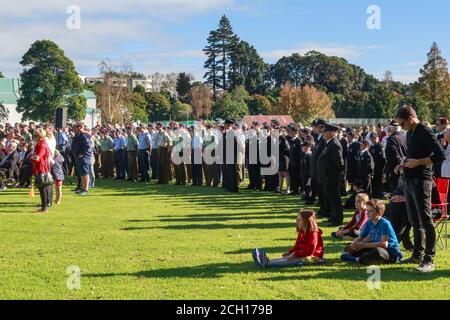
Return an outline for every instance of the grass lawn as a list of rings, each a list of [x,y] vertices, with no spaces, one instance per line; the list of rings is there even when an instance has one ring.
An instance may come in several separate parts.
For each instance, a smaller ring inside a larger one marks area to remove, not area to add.
[[[11,189],[0,195],[0,299],[410,299],[450,299],[450,253],[438,250],[435,273],[421,274],[415,271],[413,265],[391,265],[381,267],[381,290],[368,290],[366,268],[340,262],[339,255],[345,243],[330,238],[331,229],[323,226],[327,265],[296,268],[259,270],[255,267],[251,257],[251,249],[258,247],[266,248],[271,257],[277,257],[295,242],[295,219],[300,202],[297,198],[246,190],[237,195],[228,193],[220,189],[169,186],[110,181],[98,181],[97,186],[87,197],[75,197],[70,191],[71,187],[66,185],[62,206],[52,208],[45,217],[34,214],[39,197],[37,191],[34,199],[29,199],[27,190]],[[66,284],[68,266],[77,265],[81,270],[81,290],[68,290]]]

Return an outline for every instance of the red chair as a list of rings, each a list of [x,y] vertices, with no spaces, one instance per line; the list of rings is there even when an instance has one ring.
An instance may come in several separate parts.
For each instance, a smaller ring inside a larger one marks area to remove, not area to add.
[[[436,178],[436,186],[439,194],[440,204],[432,204],[432,208],[441,208],[442,212],[442,217],[433,221],[437,232],[437,237],[436,242],[439,247],[443,250],[447,250],[448,248],[448,199],[450,183],[449,179],[440,178]]]

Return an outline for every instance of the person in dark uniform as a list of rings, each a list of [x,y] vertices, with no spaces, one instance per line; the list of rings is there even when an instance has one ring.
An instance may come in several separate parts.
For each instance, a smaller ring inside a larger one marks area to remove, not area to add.
[[[338,127],[327,124],[324,129],[323,142],[323,148],[320,154],[317,158],[316,170],[317,180],[320,190],[320,194],[322,197],[323,209],[328,211],[330,226],[335,227],[342,225],[343,219],[343,213],[339,187],[340,180],[344,169],[344,163],[342,155],[342,147],[337,137]]]
[[[389,130],[391,134],[387,140],[386,145],[385,151],[386,159],[386,164],[385,173],[388,185],[389,192],[393,192],[397,189],[399,176],[395,171],[395,168],[402,164],[406,160],[407,150],[406,137],[400,132],[401,128],[398,122],[394,120],[390,123]]]
[[[322,206],[321,200],[320,189],[318,185],[316,165],[318,157],[319,157],[324,147],[324,140],[323,138],[324,128],[326,124],[324,120],[318,119],[313,122],[313,131],[312,135],[314,138],[315,145],[312,152],[310,166],[311,186],[312,190],[311,199],[314,202],[317,195],[319,196],[319,205],[322,210]],[[319,210],[318,215],[327,215],[327,211]]]
[[[352,185],[357,178],[357,164],[360,153],[360,147],[358,142],[356,139],[356,133],[352,130],[348,130],[346,134],[348,148],[347,149],[347,168],[346,177],[349,184]]]
[[[248,166],[249,184],[248,189],[253,190],[255,189],[260,190],[262,189],[261,168],[260,158],[259,154],[260,150],[260,138],[261,134],[260,129],[260,122],[254,122],[250,130],[250,136],[246,140],[246,162]],[[256,152],[256,154],[250,155],[250,151],[252,153]],[[253,159],[255,161],[249,161]]]
[[[267,157],[271,157],[275,155],[275,153],[272,153],[272,138],[273,140],[272,134],[274,130],[278,129],[276,125],[277,121],[276,120],[272,122],[272,125],[266,124],[265,127],[268,133],[266,138],[267,150]],[[265,175],[264,178],[265,181],[264,186],[264,191],[275,192],[278,186],[278,173],[271,175]],[[279,162],[278,164],[279,158],[274,160],[277,161],[274,165],[274,172],[278,172]],[[261,166],[265,168],[270,168],[273,164],[271,161],[267,164]]]
[[[310,172],[312,149],[312,145],[310,142],[304,141],[301,146],[303,155],[301,160],[301,164],[302,184],[302,189],[304,193],[305,205],[313,205],[314,203],[311,198],[311,179]]]
[[[359,180],[363,181],[365,189],[368,194],[371,194],[371,190],[372,188],[371,184],[374,172],[374,162],[372,157],[369,151],[369,143],[367,140],[363,140],[360,144],[360,148],[361,152],[358,159],[357,174]]]
[[[239,185],[237,173],[237,140],[238,138],[236,132],[232,128],[235,122],[227,118],[225,121],[225,129],[223,135],[223,146],[224,164],[225,172],[224,176],[226,176],[225,183],[225,187],[228,191],[235,192],[239,192]],[[233,143],[232,149],[229,151],[233,150],[233,155],[228,155],[227,147],[229,143]]]
[[[289,129],[290,142],[289,165],[289,174],[291,182],[291,190],[292,194],[297,195],[299,194],[300,188],[301,155],[302,153],[302,142],[298,134],[298,128],[293,126],[292,125]]]
[[[372,194],[373,198],[379,199],[383,199],[383,176],[386,164],[386,158],[383,146],[380,144],[378,135],[376,132],[372,132],[370,136],[370,140],[372,145],[369,149],[369,151],[372,156],[374,163],[374,172],[372,182]]]
[[[341,186],[341,193],[342,197],[347,195],[347,190],[348,186],[347,179],[346,174],[347,176],[347,163],[348,145],[346,135],[341,128],[340,133],[340,138],[339,140],[343,149],[344,168],[344,172],[342,177]]]

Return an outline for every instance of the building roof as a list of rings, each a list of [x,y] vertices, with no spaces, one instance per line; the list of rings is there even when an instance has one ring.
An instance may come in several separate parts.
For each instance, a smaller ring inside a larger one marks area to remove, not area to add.
[[[243,121],[246,125],[250,126],[255,122],[260,122],[261,124],[265,122],[269,123],[273,120],[278,120],[281,126],[283,127],[295,122],[291,115],[260,115],[258,116],[244,116]]]
[[[1,78],[0,81],[0,103],[5,104],[16,104],[19,97],[20,96],[19,91],[19,87],[20,85],[18,80],[17,79],[13,79]]]
[[[0,81],[0,103],[5,104],[17,104],[17,100],[19,99],[20,95],[20,85],[21,83],[19,79],[1,78]],[[94,92],[87,90],[83,90],[83,94],[88,100],[92,99],[96,99]]]

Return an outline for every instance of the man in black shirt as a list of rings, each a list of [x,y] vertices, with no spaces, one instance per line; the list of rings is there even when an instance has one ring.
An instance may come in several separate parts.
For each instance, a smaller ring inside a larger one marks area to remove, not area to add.
[[[433,261],[436,251],[436,237],[431,210],[431,198],[433,182],[433,173],[432,169],[433,165],[445,160],[445,154],[441,144],[437,140],[431,129],[420,122],[414,109],[410,106],[405,106],[400,108],[396,116],[398,122],[407,133],[407,159],[404,165],[404,169],[406,188],[406,201],[408,216],[413,227],[414,237],[414,246],[412,257],[404,261],[406,263],[420,263],[417,270],[423,272],[430,272],[434,271],[434,265]],[[397,173],[400,168],[400,166],[396,168]]]

